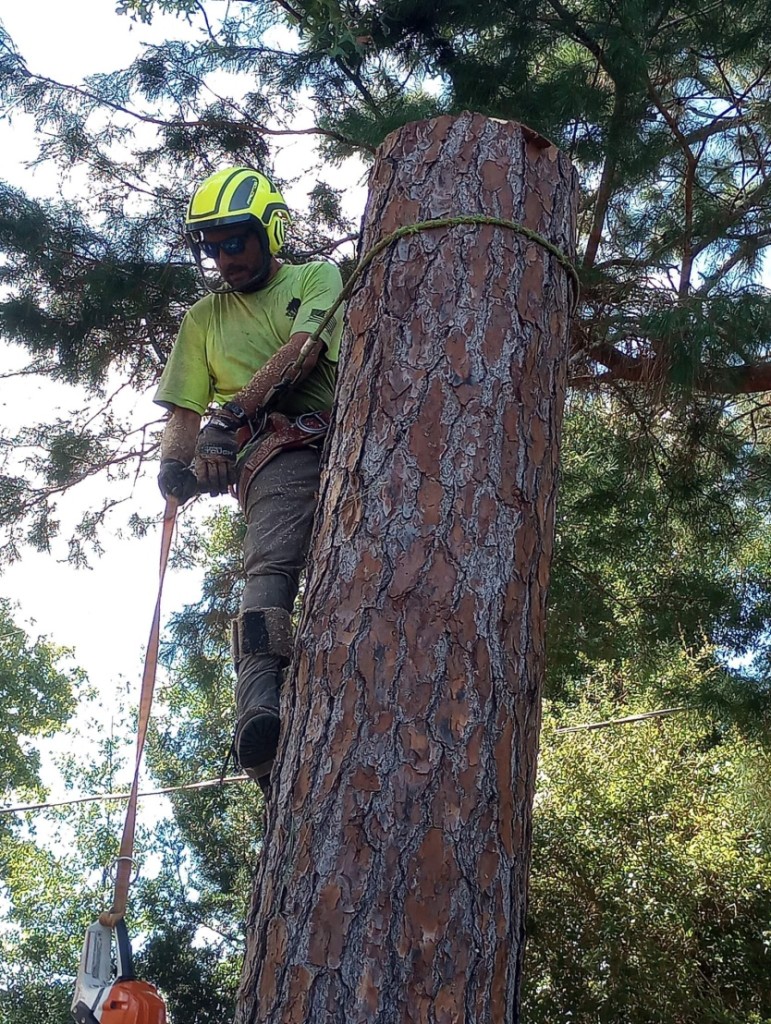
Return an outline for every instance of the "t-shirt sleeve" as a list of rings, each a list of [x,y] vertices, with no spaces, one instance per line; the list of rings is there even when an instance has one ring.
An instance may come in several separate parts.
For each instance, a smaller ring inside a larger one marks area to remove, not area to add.
[[[291,329],[291,334],[304,332],[313,333],[319,326],[342,290],[343,286],[340,270],[333,263],[325,262],[307,263],[307,269],[303,277],[300,299],[301,303]],[[329,323],[324,329],[321,336],[327,347],[324,354],[327,360],[336,363],[338,359],[343,326],[344,306],[341,305],[334,313]]]
[[[154,397],[154,402],[166,408],[177,406],[204,414],[212,398],[213,390],[206,355],[206,334],[200,311],[194,307],[186,313]]]

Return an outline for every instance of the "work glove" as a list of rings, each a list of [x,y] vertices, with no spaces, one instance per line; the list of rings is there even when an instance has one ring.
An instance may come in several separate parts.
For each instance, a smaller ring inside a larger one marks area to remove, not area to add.
[[[197,493],[198,483],[195,475],[189,466],[180,460],[171,458],[165,458],[161,460],[158,481],[160,490],[164,498],[175,497],[181,506]]]
[[[238,450],[238,444],[235,436],[239,426],[237,421],[214,415],[200,432],[196,443],[194,469],[200,491],[206,491],[212,496],[227,492],[230,486],[236,482],[236,457]]]

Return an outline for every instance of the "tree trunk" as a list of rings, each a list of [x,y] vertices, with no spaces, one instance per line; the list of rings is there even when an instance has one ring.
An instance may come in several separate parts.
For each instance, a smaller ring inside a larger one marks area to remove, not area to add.
[[[518,1020],[544,653],[544,612],[553,542],[557,463],[566,374],[570,287],[566,271],[542,245],[502,227],[464,225],[424,231],[395,243],[371,263],[349,306],[338,393],[289,694],[285,701],[281,764],[248,925],[247,953],[236,1019],[239,1024],[332,1024],[433,1022],[509,1024]],[[483,214],[515,220],[542,234],[573,259],[577,178],[569,163],[552,145],[520,125],[467,114],[407,125],[385,139],[372,170],[361,252],[401,225],[448,215]]]

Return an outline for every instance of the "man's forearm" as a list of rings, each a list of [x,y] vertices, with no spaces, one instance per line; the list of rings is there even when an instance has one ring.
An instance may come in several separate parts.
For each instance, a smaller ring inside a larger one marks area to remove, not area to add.
[[[232,401],[243,409],[247,416],[252,417],[264,401],[271,388],[279,384],[298,357],[306,340],[310,337],[309,333],[304,332],[293,335],[290,339],[252,378],[249,383],[233,397]],[[319,341],[303,363],[299,380],[305,379],[312,371],[316,364],[319,354],[323,347],[323,342]]]
[[[188,465],[192,462],[195,452],[196,441],[200,426],[201,416],[192,410],[179,407],[174,407],[164,430],[161,442],[161,458],[166,459],[176,459]]]

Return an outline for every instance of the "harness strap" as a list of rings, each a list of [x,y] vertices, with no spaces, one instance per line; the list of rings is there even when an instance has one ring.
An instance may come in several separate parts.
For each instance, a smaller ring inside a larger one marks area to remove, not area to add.
[[[329,425],[330,413],[325,411],[304,414],[293,420],[281,413],[269,413],[262,431],[247,444],[240,465],[236,494],[242,508],[246,513],[246,503],[249,486],[254,476],[282,451],[302,448],[318,444],[325,436]]]
[[[177,498],[167,497],[165,505],[161,546],[158,593],[145,660],[139,703],[135,768],[116,868],[113,903],[109,911],[103,912],[98,919],[101,924],[113,928],[125,915],[129,886],[131,881],[140,767],[148,728],[157,668],[159,646],[161,599],[166,568],[172,540],[178,505]]]

